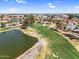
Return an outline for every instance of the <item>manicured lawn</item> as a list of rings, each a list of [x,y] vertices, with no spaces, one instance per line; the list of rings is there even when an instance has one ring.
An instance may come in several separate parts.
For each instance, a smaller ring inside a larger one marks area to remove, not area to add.
[[[77,52],[75,48],[69,43],[67,39],[66,39],[62,36],[52,30],[48,29],[48,28],[43,26],[40,24],[36,24],[38,23],[34,24],[33,23],[33,28],[37,29],[39,33],[48,38],[48,40],[47,40],[49,44],[48,45],[49,50],[47,51],[49,52],[50,49],[50,53],[48,53],[47,54],[45,58],[46,59],[79,59],[79,52]],[[54,56],[55,55],[57,56]]]
[[[25,34],[19,30],[15,29],[16,30],[5,31],[7,32],[1,32],[0,35],[0,59],[14,59],[20,55],[24,52],[28,50],[30,48],[38,41],[37,38],[32,37]]]

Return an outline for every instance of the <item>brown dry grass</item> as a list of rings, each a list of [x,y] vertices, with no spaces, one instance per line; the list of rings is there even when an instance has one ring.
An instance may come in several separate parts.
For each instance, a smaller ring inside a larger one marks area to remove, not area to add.
[[[47,46],[48,46],[46,38],[47,40],[47,38],[43,36],[38,33],[32,28],[29,28],[21,30],[25,32],[25,33],[34,37],[41,38],[40,40],[43,40],[44,43],[42,48],[40,52],[36,55],[35,59],[45,59],[45,57],[48,52],[47,53],[48,49]]]
[[[73,39],[68,41],[75,47],[78,52],[79,52],[79,40],[77,39]]]
[[[43,47],[40,52],[36,57],[36,59],[45,59],[45,57],[48,52],[47,53],[48,49],[47,46],[48,48],[48,42],[45,40],[48,38],[42,37],[43,39],[41,40],[44,40],[44,44]]]

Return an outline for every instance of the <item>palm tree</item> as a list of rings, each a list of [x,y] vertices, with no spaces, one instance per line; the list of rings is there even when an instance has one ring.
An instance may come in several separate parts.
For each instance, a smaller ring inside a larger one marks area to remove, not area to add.
[[[58,29],[61,29],[61,20],[56,20],[56,25]]]
[[[30,24],[34,23],[35,22],[35,18],[33,14],[31,14],[28,16],[28,20]]]
[[[1,20],[2,22],[3,20],[4,15],[2,15],[0,16]]]
[[[4,15],[1,15],[0,17],[2,22],[1,23],[1,27],[4,28],[5,27],[5,23],[3,21]]]
[[[30,15],[24,15],[24,20],[22,24],[21,28],[24,29],[29,25],[35,22],[35,18],[34,18],[33,14],[28,14]]]
[[[21,29],[26,29],[26,27],[27,27],[29,22],[28,21],[27,17],[26,20],[25,18],[21,26]]]

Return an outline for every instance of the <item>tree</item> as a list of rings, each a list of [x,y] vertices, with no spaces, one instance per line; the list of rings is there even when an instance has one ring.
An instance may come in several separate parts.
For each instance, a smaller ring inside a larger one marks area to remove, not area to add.
[[[1,23],[1,28],[5,28],[6,25],[3,23]]]
[[[34,18],[33,14],[28,14],[30,15],[24,15],[24,17],[25,17],[23,22],[21,28],[24,29],[29,25],[35,22],[35,18]]]
[[[34,23],[35,21],[34,15],[32,14],[31,13],[28,17],[28,20],[30,24]]]
[[[24,20],[21,26],[21,29],[26,29],[26,27],[27,27],[29,23],[27,18],[25,19]]]
[[[58,29],[61,29],[61,20],[56,20],[56,25]]]
[[[50,22],[52,21],[52,18],[50,18],[46,19]]]
[[[4,15],[2,15],[0,16],[1,20],[2,22],[3,20]]]
[[[68,19],[71,19],[75,16],[73,14],[68,14]]]

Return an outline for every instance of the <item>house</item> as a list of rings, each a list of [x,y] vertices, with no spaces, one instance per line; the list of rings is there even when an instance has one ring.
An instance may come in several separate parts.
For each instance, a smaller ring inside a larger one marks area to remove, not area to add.
[[[72,21],[68,21],[70,22],[66,25],[66,28],[65,26],[66,30],[70,30],[71,31],[76,30],[74,29],[78,26]]]

